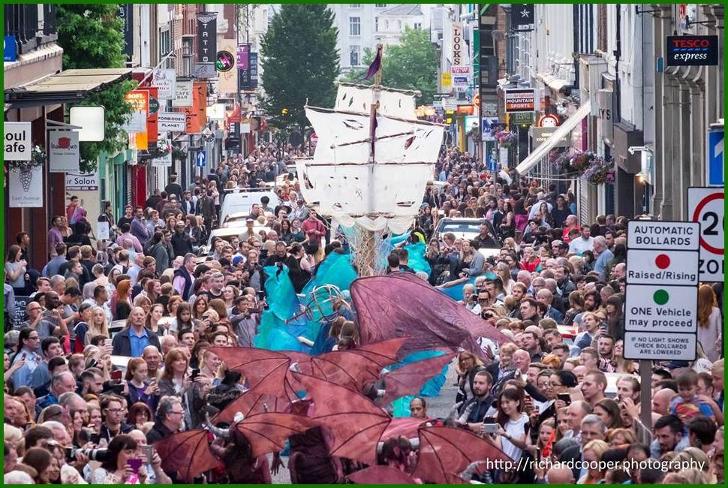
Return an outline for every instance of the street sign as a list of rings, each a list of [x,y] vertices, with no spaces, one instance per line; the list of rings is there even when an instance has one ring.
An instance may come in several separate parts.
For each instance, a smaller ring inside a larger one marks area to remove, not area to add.
[[[694,224],[687,222],[645,221],[629,221],[627,247],[631,249],[683,250],[698,250],[699,246],[699,228]]]
[[[700,248],[699,265],[699,280],[706,282],[723,282],[724,276],[724,187],[689,187],[688,191],[687,206],[687,216],[690,221],[700,223],[700,229],[699,244]]]
[[[646,332],[635,333],[625,332],[625,336],[624,357],[628,359],[634,359],[660,361],[668,361],[672,360],[683,361],[690,361],[695,360],[697,345],[697,338],[695,334],[654,333]]]
[[[197,153],[196,160],[196,166],[201,168],[206,166],[206,153],[203,151],[201,151]]]
[[[712,129],[707,132],[707,148],[706,152],[707,164],[707,184],[711,186],[724,186],[724,131],[722,127],[719,129]]]
[[[627,253],[627,261],[626,280],[627,284],[652,284],[657,282],[668,285],[698,285],[698,267],[699,253],[694,251],[641,250],[629,249]]]
[[[625,291],[625,339],[624,358],[636,360],[694,360],[697,352],[697,304],[698,266],[700,239],[700,224],[692,222],[642,221],[630,221],[628,225],[626,286]],[[642,377],[644,382],[648,377],[646,372]]]
[[[697,319],[695,313],[697,309],[697,290],[691,288],[696,293],[688,293],[685,288],[677,286],[665,286],[661,284],[656,285],[629,285],[629,292],[626,296],[625,307],[629,312],[629,321],[625,323],[625,330],[634,331],[665,332],[683,332],[696,333]]]
[[[158,130],[160,133],[165,132],[184,132],[186,125],[186,116],[184,113],[174,112],[160,112],[158,115]]]

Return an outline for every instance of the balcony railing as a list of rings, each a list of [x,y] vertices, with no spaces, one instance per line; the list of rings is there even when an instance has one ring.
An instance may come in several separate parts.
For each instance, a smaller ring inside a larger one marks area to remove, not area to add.
[[[14,36],[18,54],[25,54],[35,49],[46,42],[54,41],[57,37],[56,22],[57,5],[44,5],[40,6],[36,4],[6,4],[4,8],[5,24],[5,35]]]

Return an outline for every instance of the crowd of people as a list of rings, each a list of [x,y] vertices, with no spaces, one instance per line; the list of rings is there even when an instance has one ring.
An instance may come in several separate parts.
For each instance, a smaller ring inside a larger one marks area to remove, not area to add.
[[[229,239],[213,239],[207,256],[204,251],[211,231],[219,226],[219,212],[227,192],[236,188],[253,188],[285,174],[296,150],[262,146],[248,155],[225,158],[213,173],[184,189],[175,179],[136,208],[130,204],[117,219],[107,203],[102,212],[111,232],[108,240],[95,240],[87,213],[73,196],[64,215],[55,216],[47,239],[48,261],[33,263],[28,253],[33,237],[24,231],[9,248],[5,267],[4,450],[6,483],[177,483],[175,472],[167,472],[154,444],[178,432],[209,426],[205,409],[233,391],[245,392],[245,380],[232,377],[213,347],[253,347],[270,291],[265,287],[272,266],[287,268],[295,293],[300,293],[328,255],[350,252],[343,233],[305,203],[295,178],[286,178],[274,188],[280,202],[273,206],[267,197],[252,206],[243,231]],[[388,273],[414,273],[496,327],[507,339],[499,343],[483,338],[479,351],[459,350],[456,361],[457,393],[450,416],[430,417],[427,398],[418,395],[409,402],[411,417],[470,431],[521,464],[519,470],[491,469],[476,461],[458,476],[471,481],[498,483],[723,483],[723,413],[722,284],[701,284],[698,299],[698,360],[654,363],[651,385],[640,385],[637,363],[624,358],[624,307],[627,218],[611,215],[598,216],[595,223],[579,222],[574,195],[568,188],[506,172],[493,174],[468,154],[451,147],[443,150],[407,243],[423,243],[422,267],[399,245],[388,255]],[[339,304],[339,316],[312,345],[316,354],[357,348],[356,311],[349,299]],[[202,476],[203,482],[271,481],[268,464],[260,459],[245,465],[244,475],[228,466]],[[435,231],[440,218],[481,218],[480,235],[470,240]],[[412,461],[383,453],[378,461],[412,475]],[[647,387],[651,391],[650,425],[644,425],[640,392]],[[332,462],[339,482],[362,465]],[[232,440],[217,440],[214,451],[223,459]],[[23,314],[14,309],[14,296],[28,297]],[[275,472],[281,465],[277,454],[269,469]],[[480,249],[498,249],[486,258]],[[607,469],[607,461],[625,469]]]

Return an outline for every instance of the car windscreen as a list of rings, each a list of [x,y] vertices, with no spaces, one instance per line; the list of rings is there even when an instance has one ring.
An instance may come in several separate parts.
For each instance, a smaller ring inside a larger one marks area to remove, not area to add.
[[[478,234],[480,231],[480,223],[454,222],[450,223],[444,223],[440,232],[443,234],[449,232],[456,234],[464,233],[469,234]]]

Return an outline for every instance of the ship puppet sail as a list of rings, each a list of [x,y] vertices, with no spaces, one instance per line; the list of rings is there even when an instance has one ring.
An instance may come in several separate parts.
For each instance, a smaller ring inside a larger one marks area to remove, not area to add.
[[[333,217],[342,225],[351,226],[355,223],[370,231],[389,230],[396,233],[407,231],[418,211],[427,181],[431,179],[443,137],[444,126],[418,121],[415,114],[414,93],[382,89],[375,95],[371,87],[341,84],[339,88],[335,110],[306,107],[306,114],[319,138],[313,159],[296,161],[303,197],[317,206],[320,213]],[[370,162],[371,104],[377,101],[374,164]]]

